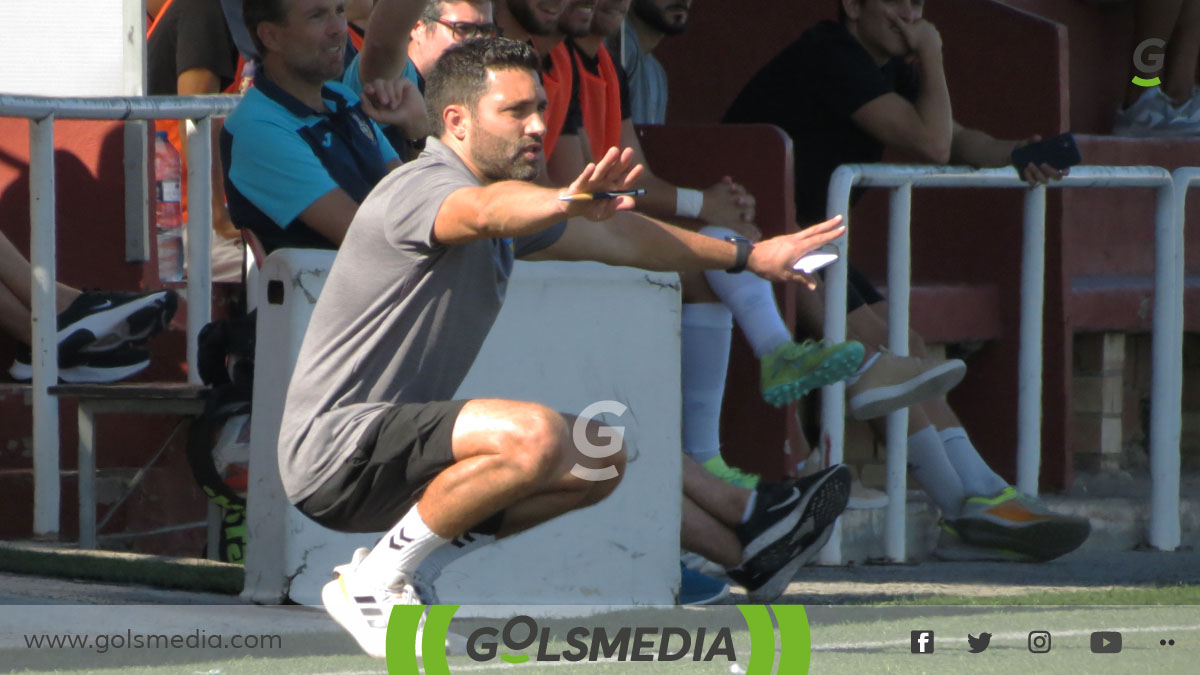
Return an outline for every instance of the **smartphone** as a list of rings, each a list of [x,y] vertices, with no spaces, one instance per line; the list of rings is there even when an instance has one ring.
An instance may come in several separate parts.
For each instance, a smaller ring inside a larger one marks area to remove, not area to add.
[[[1061,171],[1080,163],[1081,156],[1072,134],[1068,132],[1042,141],[1014,149],[1011,155],[1012,163],[1019,173],[1023,172],[1026,166],[1031,163],[1035,165],[1047,164]]]
[[[835,247],[831,246],[824,246],[802,257],[794,264],[793,269],[807,274],[811,274],[829,265],[838,260],[839,256]]]

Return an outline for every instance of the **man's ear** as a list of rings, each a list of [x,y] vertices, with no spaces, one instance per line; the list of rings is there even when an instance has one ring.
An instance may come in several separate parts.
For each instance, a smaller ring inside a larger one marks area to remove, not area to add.
[[[278,51],[279,43],[279,37],[277,33],[277,26],[268,21],[261,21],[256,28],[256,32],[260,40],[268,51]]]
[[[444,126],[447,132],[460,141],[464,140],[467,134],[471,121],[470,113],[465,106],[457,104],[447,105],[442,113]]]

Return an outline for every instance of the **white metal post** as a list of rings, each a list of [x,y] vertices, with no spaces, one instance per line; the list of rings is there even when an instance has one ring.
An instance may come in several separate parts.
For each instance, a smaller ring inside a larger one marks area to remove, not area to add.
[[[909,355],[909,314],[911,271],[911,208],[912,184],[908,183],[891,190],[889,210],[888,268],[889,322],[889,348],[897,356]],[[886,512],[885,550],[888,560],[898,563],[904,562],[906,555],[906,520],[908,409],[903,408],[888,415],[886,422],[887,459],[886,466],[886,488],[889,499]]]
[[[1025,195],[1021,279],[1020,336],[1018,372],[1017,488],[1027,494],[1037,496],[1040,470],[1041,436],[1043,317],[1045,281],[1045,236],[1046,186],[1039,185],[1029,189]]]
[[[211,319],[211,270],[210,255],[212,239],[212,226],[211,143],[212,117],[203,117],[189,121],[187,125],[188,202],[187,289],[187,347],[188,381],[193,384],[201,384],[197,365],[198,333]]]
[[[856,173],[846,167],[840,167],[834,174],[830,184],[827,218],[843,215],[846,234],[835,241],[840,258],[826,269],[824,301],[824,337],[831,342],[838,343],[845,341],[846,331],[847,282],[847,263],[849,256],[850,195]],[[829,466],[843,462],[845,422],[845,382],[838,382],[823,388],[821,400],[821,442],[827,449]],[[817,562],[828,565],[841,565],[841,523],[840,518],[835,524],[829,539],[818,555]]]
[[[48,115],[37,120],[30,120],[30,128],[31,292],[33,389],[32,394],[34,449],[34,492],[35,496],[33,534],[41,539],[58,535],[60,524],[60,474],[59,413],[58,402],[47,390],[58,381],[55,224],[56,213],[55,204],[54,115]]]
[[[1155,231],[1155,255],[1156,263],[1152,339],[1152,379],[1150,433],[1151,504],[1148,542],[1154,549],[1170,551],[1177,549],[1181,542],[1180,513],[1180,464],[1183,343],[1184,272],[1183,261],[1186,195],[1192,180],[1200,179],[1200,169],[1185,169],[1174,172],[1174,186],[1165,186],[1158,189]]]

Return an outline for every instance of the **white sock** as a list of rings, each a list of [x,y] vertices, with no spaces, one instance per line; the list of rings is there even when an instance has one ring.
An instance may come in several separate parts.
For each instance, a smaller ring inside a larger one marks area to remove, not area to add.
[[[757,491],[752,491],[747,501],[742,518],[740,522],[745,523],[750,519],[755,507],[757,499]]]
[[[946,517],[956,517],[966,495],[959,475],[949,460],[936,429],[930,425],[910,435],[908,441],[908,470],[917,477],[926,492]]]
[[[958,474],[967,496],[993,496],[1006,488],[1009,484],[988,466],[971,442],[965,430],[961,427],[949,427],[938,432],[949,460]]]
[[[427,582],[432,583],[439,577],[445,566],[473,551],[495,542],[497,538],[493,535],[472,532],[468,532],[451,540],[445,545],[437,548],[426,557],[419,565],[418,572]]]
[[[721,303],[683,304],[681,335],[682,447],[685,454],[701,463],[720,455],[719,422],[728,366],[732,332],[732,313]]]
[[[360,565],[359,570],[363,573],[363,578],[390,587],[401,572],[415,572],[423,561],[435,550],[451,541],[431,531],[420,515],[415,504],[390,531],[386,533]]]
[[[730,274],[723,271],[709,271],[704,273],[709,284],[725,306],[731,310],[739,326],[747,338],[756,356],[760,358],[770,353],[780,345],[791,340],[791,336],[780,315],[771,284],[753,273]],[[721,227],[707,226],[700,230],[701,234],[719,239],[729,236],[737,236],[734,231]]]

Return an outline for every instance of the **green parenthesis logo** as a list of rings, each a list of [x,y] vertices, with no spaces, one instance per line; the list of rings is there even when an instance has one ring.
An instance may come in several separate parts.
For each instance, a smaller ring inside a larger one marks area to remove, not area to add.
[[[775,633],[771,617],[772,609],[779,629],[779,652],[778,675],[806,675],[809,670],[811,651],[811,635],[805,608],[799,605],[778,605],[769,607],[761,605],[737,605],[747,623],[751,639],[751,652],[745,675],[771,675],[775,660]]]
[[[1133,83],[1138,86],[1147,88],[1157,86],[1161,84],[1160,78],[1156,77],[1151,79],[1147,79],[1136,76],[1131,79]]]
[[[419,675],[420,671],[417,659],[416,644],[422,617],[426,608],[420,605],[394,605],[390,614],[386,634],[386,667],[389,675]],[[435,605],[430,607],[421,636],[422,644],[422,660],[426,675],[449,675],[450,671],[446,658],[445,645],[450,623],[459,605]]]

